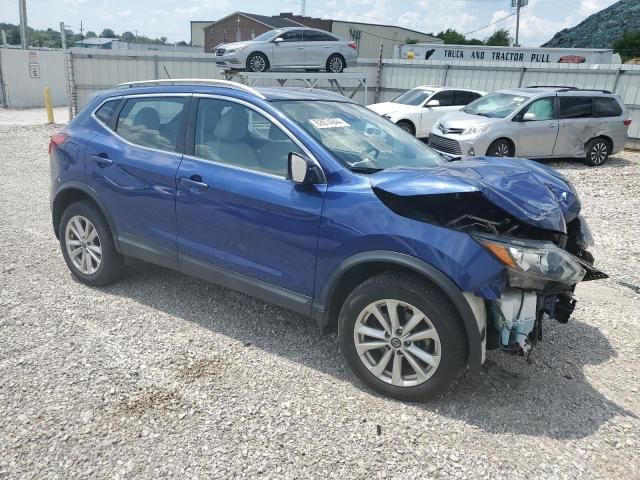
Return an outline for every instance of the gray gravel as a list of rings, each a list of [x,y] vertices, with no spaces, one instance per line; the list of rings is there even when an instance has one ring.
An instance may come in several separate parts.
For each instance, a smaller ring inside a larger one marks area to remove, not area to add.
[[[552,162],[575,182],[598,243],[595,252],[598,263],[613,279],[580,285],[578,307],[569,325],[550,324],[530,363],[492,352],[480,377],[463,376],[442,398],[422,404],[405,404],[374,395],[355,380],[342,361],[335,336],[322,336],[311,321],[245,296],[155,266],[129,266],[125,279],[110,288],[90,289],[71,279],[49,224],[47,141],[56,128],[42,125],[7,126],[7,111],[0,112],[0,194],[0,478],[341,478],[640,478],[640,342],[638,332],[640,294],[617,282],[640,285],[640,153],[624,152],[602,168],[589,169],[574,161]]]

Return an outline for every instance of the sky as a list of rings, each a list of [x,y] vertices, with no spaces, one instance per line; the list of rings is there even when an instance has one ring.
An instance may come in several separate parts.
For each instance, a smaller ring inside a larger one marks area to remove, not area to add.
[[[167,37],[169,42],[190,41],[190,20],[215,20],[237,10],[266,15],[273,15],[284,11],[300,13],[300,0],[218,0],[214,1],[200,0],[27,0],[28,25],[35,28],[58,28],[61,20],[77,33],[82,20],[85,31],[101,32],[103,28],[111,28],[117,33],[129,31],[150,37]],[[397,25],[428,33],[452,28],[462,33],[472,32],[504,18],[513,13],[510,0],[306,0],[306,15],[326,18]],[[559,30],[575,25],[590,15],[616,2],[618,0],[530,0],[529,5],[521,10],[520,43],[524,46],[538,46],[548,40]],[[19,23],[18,0],[0,0],[0,22]],[[508,28],[514,35],[516,22],[513,16],[468,36],[483,39],[499,28]]]

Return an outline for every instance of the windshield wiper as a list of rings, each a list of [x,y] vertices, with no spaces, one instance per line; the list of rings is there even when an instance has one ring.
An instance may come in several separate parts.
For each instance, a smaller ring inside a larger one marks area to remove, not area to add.
[[[385,170],[381,168],[363,167],[349,167],[352,172],[356,173],[360,173],[369,174],[378,172],[383,170]]]

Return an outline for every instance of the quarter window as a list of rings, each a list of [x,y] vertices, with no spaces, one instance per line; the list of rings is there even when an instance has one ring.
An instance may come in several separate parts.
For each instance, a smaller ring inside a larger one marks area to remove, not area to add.
[[[113,115],[121,99],[116,100],[111,100],[106,102],[95,112],[95,116],[108,126]]]
[[[290,152],[301,153],[300,148],[276,125],[263,115],[242,105],[218,99],[200,99],[197,113],[194,152],[197,157],[216,162],[267,173],[283,177],[287,177],[288,156]]]
[[[184,113],[185,98],[154,98],[139,98],[129,99],[124,106],[118,118],[116,130],[119,135],[130,142],[141,146],[171,152],[176,152],[178,134]]]
[[[592,97],[583,97],[565,96],[563,97],[559,97],[560,101],[560,118],[563,119],[590,118],[592,115]]]
[[[614,117],[622,115],[622,109],[620,105],[615,98],[609,97],[593,97],[593,113],[594,117]]]

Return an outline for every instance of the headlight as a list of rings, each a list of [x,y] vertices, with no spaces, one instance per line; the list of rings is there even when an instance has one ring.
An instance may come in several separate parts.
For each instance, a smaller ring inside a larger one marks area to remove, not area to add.
[[[523,241],[516,239],[505,240],[487,236],[474,236],[474,238],[500,261],[508,267],[510,284],[512,286],[522,288],[543,289],[547,282],[555,282],[565,284],[574,284],[581,281],[586,272],[571,254],[549,242],[537,241]]]
[[[463,135],[467,135],[474,134],[483,133],[488,131],[492,128],[490,124],[486,124],[484,125],[479,125],[472,127],[470,127],[465,130],[464,129]]]

